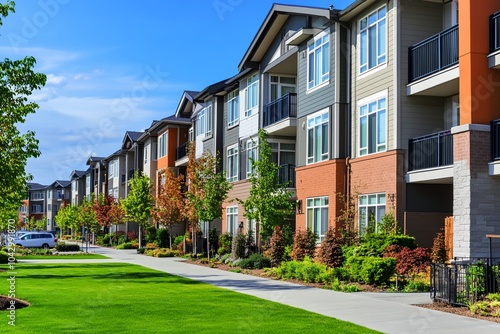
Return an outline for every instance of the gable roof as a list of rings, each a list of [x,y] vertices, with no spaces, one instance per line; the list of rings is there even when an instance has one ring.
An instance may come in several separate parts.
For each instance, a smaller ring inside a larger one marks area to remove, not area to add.
[[[213,95],[216,95],[217,93],[224,92],[227,85],[226,82],[231,78],[228,78],[208,86],[204,89],[197,95],[195,96],[194,100],[198,102],[204,102],[204,99]]]
[[[274,40],[275,36],[280,33],[281,29],[287,20],[291,15],[297,15],[323,17],[331,19],[333,15],[340,11],[328,8],[324,8],[304,6],[273,4],[273,5],[258,31],[244,55],[238,66],[238,71],[240,72],[249,68],[258,69],[258,64]]]
[[[185,118],[189,118],[191,115],[192,108],[192,104],[193,104],[196,96],[200,94],[200,92],[196,91],[191,91],[185,90],[182,95],[177,108],[175,114],[176,117]]]
[[[100,162],[105,159],[104,157],[90,156],[87,161],[86,163],[87,165],[91,165],[93,163]]]
[[[121,148],[127,150],[133,147],[133,144],[138,141],[138,140],[144,132],[128,131],[127,130],[122,141],[122,145]],[[127,145],[127,143],[130,143],[130,145]]]
[[[44,185],[38,183],[31,182],[27,183],[28,188],[30,191],[34,191],[46,189],[47,187],[48,186]]]
[[[87,171],[75,170],[73,170],[70,174],[70,179],[76,178],[80,178],[81,177],[87,173]]]
[[[50,185],[46,188],[58,188],[56,187],[66,188],[71,186],[71,181],[67,180],[56,180]]]

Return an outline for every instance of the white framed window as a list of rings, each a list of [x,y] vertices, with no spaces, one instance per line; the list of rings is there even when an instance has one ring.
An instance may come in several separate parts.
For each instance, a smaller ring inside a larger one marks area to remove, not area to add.
[[[359,21],[359,71],[361,75],[363,73],[386,62],[387,44],[387,22],[386,18],[387,10],[385,5],[377,10],[371,13]]]
[[[276,142],[271,139],[269,143],[271,150],[271,160],[279,166],[286,165],[295,165],[295,160],[296,144],[293,142],[284,141]]]
[[[47,209],[48,211],[52,211],[52,204],[48,204]]]
[[[307,90],[312,89],[328,81],[329,79],[330,64],[329,45],[329,35],[326,33],[322,33],[314,38],[308,46],[308,56],[307,60],[308,64],[308,83]]]
[[[212,104],[210,103],[200,111],[197,116],[196,121],[196,136],[210,137],[212,134]]]
[[[307,164],[323,161],[328,159],[329,147],[329,111],[326,109],[310,116],[307,119]]]
[[[317,241],[321,243],[324,239],[328,228],[328,211],[329,199],[326,195],[325,197],[307,198],[306,203],[306,210],[307,228],[316,234],[318,238]]]
[[[115,160],[110,161],[108,167],[108,178],[110,178],[119,177],[118,166],[119,162],[118,159],[113,159]]]
[[[364,235],[368,231],[377,232],[378,224],[382,218],[385,214],[386,208],[386,193],[377,193],[379,194],[358,195],[358,229],[359,235]]]
[[[168,131],[159,136],[158,138],[157,153],[158,158],[161,158],[166,156],[167,155],[168,135]]]
[[[238,227],[238,206],[232,206],[226,208],[226,232],[232,234],[230,235],[234,235],[237,231]]]
[[[387,150],[387,101],[386,92],[385,92],[363,100],[359,102],[359,156],[385,151]]]
[[[146,145],[144,148],[144,163],[147,164],[148,162],[148,153],[150,146],[151,145]]]
[[[231,182],[237,181],[238,179],[238,145],[234,145],[232,146],[227,148],[227,180]]]
[[[228,93],[227,102],[227,124],[228,128],[229,128],[238,124],[239,120],[239,90],[237,89]]]
[[[113,190],[113,194],[112,195],[114,199],[118,199],[119,197],[119,190],[118,188],[114,188]]]
[[[246,146],[246,162],[247,160],[246,167],[246,175],[248,179],[255,172],[253,166],[253,162],[257,160],[258,156],[257,155],[257,144],[256,140],[252,139],[251,139],[247,141]]]
[[[39,200],[44,199],[44,192],[33,192],[31,195],[31,199],[34,200]],[[49,200],[51,198],[50,195],[50,190],[47,191],[48,196]]]
[[[284,76],[272,75],[270,78],[270,101],[275,101],[284,96],[290,93],[296,93],[296,81],[295,77]]]
[[[258,107],[259,99],[259,78],[258,74],[254,74],[254,75],[247,79],[247,86],[245,90],[245,117],[249,117],[256,112],[256,108]]]

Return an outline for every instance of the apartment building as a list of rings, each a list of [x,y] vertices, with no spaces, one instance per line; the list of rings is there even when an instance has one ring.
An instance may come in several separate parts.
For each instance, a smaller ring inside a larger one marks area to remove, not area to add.
[[[67,180],[57,180],[53,182],[53,183],[46,187],[46,215],[47,231],[57,231],[57,221],[56,216],[60,208],[71,203],[71,181]]]
[[[29,202],[28,215],[28,219],[38,220],[42,220],[46,212],[45,198],[47,186],[36,183],[28,183],[28,196]]]
[[[121,149],[125,156],[124,166],[125,175],[125,179],[128,181],[133,177],[135,172],[142,172],[143,168],[143,148],[142,143],[137,140],[142,136],[143,132],[127,131],[124,136],[122,143]],[[130,187],[127,182],[124,188],[125,192],[123,197],[127,197]]]
[[[89,167],[90,173],[86,177],[86,196],[88,200],[92,193],[97,197],[101,193],[107,194],[106,187],[106,165],[104,159],[104,157],[90,156],[86,163]]]
[[[71,189],[71,205],[80,205],[86,196],[85,192],[86,190],[86,175],[89,175],[88,171],[75,170],[70,173]]]

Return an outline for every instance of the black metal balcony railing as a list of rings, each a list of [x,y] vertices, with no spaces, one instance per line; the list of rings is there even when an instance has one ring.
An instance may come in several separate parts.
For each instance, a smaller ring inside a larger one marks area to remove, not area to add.
[[[189,143],[185,142],[187,143],[182,144],[178,147],[176,149],[176,160],[178,160],[186,156],[187,154],[187,144]]]
[[[409,140],[409,171],[452,165],[453,163],[453,138],[450,130],[448,130],[415,138]]]
[[[500,160],[500,119],[491,122],[491,128],[490,132],[491,140],[491,161],[493,161]]]
[[[279,184],[286,184],[287,188],[295,188],[295,184],[296,184],[295,180],[296,176],[295,170],[296,166],[291,164],[283,164],[279,166],[281,167],[278,171],[278,180]]]
[[[458,25],[456,25],[424,40],[409,48],[409,83],[426,76],[435,73],[458,63]]]
[[[490,16],[490,52],[494,52],[498,50],[500,50],[500,12],[497,13]]]
[[[297,117],[297,93],[289,93],[284,96],[272,102],[265,106],[263,114],[263,126],[266,127],[273,124],[290,117]]]
[[[126,180],[129,180],[133,178],[135,171],[134,169],[130,169],[128,172],[128,179]]]

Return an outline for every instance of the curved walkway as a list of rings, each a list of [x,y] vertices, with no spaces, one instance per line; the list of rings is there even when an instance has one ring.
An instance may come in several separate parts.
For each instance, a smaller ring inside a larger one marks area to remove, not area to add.
[[[124,262],[138,265],[203,282],[223,288],[303,309],[338,319],[347,321],[386,333],[424,333],[428,334],[435,333],[500,333],[500,324],[427,309],[411,305],[416,304],[430,303],[429,293],[406,294],[400,293],[344,293],[258,277],[231,272],[190,264],[178,258],[156,258],[137,254],[135,250],[117,250],[92,246],[90,251],[108,256],[113,260],[71,260],[71,262]],[[35,262],[54,262],[61,263],[61,260],[43,260]]]

